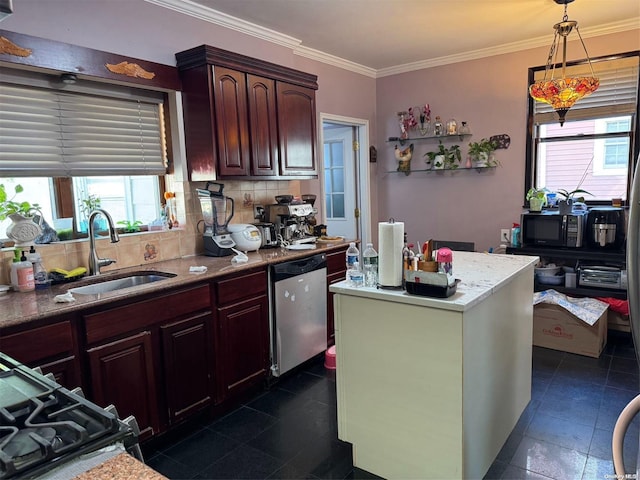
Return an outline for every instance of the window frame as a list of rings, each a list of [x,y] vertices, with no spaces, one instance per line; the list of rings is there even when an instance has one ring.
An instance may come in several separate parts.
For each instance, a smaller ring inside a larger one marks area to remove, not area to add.
[[[535,135],[534,110],[535,101],[527,91],[528,102],[526,136],[525,169],[524,188],[522,193],[523,207],[527,207],[526,194],[530,189],[535,187],[535,180],[537,176],[537,166],[535,160],[535,154],[537,150],[538,141]],[[640,152],[640,101],[636,100],[635,127],[632,131],[630,141],[630,155],[627,172],[627,200],[630,195],[631,184]],[[622,53],[590,58],[592,64],[632,57],[640,57],[640,50]],[[528,68],[528,85],[533,84],[535,73],[545,69],[546,65]],[[602,200],[586,200],[589,205],[610,205],[610,201]],[[585,65],[589,62],[585,59],[580,61],[567,62],[567,66]],[[638,84],[638,99],[640,99],[640,74]],[[597,133],[591,137],[597,137]],[[558,64],[556,68],[562,66]]]

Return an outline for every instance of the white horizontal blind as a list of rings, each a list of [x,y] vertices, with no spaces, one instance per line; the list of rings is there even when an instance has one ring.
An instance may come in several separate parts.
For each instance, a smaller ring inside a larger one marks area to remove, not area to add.
[[[593,64],[594,75],[600,80],[600,86],[595,92],[577,101],[575,105],[569,110],[566,116],[567,121],[610,117],[633,114],[637,112],[638,92],[638,76],[640,56],[629,57],[599,62]],[[534,120],[535,124],[556,123],[558,117],[550,104],[534,101]],[[566,76],[592,76],[588,65],[567,66]],[[544,70],[535,72],[534,80],[538,81],[544,79]],[[557,68],[555,72],[555,78],[559,78],[562,70]]]
[[[47,176],[154,175],[166,174],[166,155],[162,103],[131,98],[114,98],[78,92],[5,83],[0,85],[0,177]]]

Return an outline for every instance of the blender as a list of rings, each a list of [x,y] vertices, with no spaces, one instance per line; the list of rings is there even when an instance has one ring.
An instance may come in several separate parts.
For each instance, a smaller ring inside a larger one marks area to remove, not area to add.
[[[223,195],[223,191],[224,185],[213,182],[207,182],[204,189],[196,189],[197,194],[200,201],[205,228],[203,234],[205,255],[209,256],[220,257],[233,254],[232,248],[236,245],[231,236],[231,234],[228,230],[228,225],[234,214],[234,202],[232,198]],[[210,187],[216,188],[215,192]]]

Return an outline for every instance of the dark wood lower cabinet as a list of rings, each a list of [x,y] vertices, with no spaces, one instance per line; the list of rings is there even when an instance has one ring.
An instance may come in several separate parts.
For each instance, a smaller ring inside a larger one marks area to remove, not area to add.
[[[160,327],[163,350],[164,378],[162,382],[164,386],[170,424],[180,421],[211,403],[213,396],[213,377],[211,367],[213,363],[213,341],[211,329],[212,313],[208,311],[189,318]]]
[[[81,386],[80,363],[78,357],[78,347],[75,337],[74,316],[63,316],[49,325],[29,329],[21,332],[11,333],[0,332],[0,351],[20,362],[32,368],[37,367],[45,374],[52,373],[58,383],[69,389]]]
[[[346,261],[345,254],[347,246],[339,250],[327,254],[327,338],[328,346],[335,344],[334,319],[334,305],[333,301],[334,293],[330,292],[329,289],[330,285],[342,281],[346,278]]]
[[[219,374],[222,387],[222,399],[228,399],[234,397],[252,387],[262,383],[267,378],[269,363],[268,301],[265,295],[224,308],[218,309],[219,342],[217,346],[220,368]]]
[[[56,382],[70,389],[81,387],[79,371],[79,362],[75,356],[72,356],[37,365],[45,375],[51,373],[54,377]]]
[[[158,412],[158,398],[156,390],[156,378],[154,370],[151,337],[151,331],[144,331],[126,338],[92,348],[87,351],[91,372],[92,400],[100,406],[115,405],[121,419],[134,414],[141,431],[140,440],[144,441],[160,430],[160,422]]]

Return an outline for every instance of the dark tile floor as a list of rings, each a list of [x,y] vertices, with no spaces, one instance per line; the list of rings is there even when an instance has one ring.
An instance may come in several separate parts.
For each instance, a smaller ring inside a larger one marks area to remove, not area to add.
[[[335,372],[324,370],[322,358],[318,358],[236,410],[170,445],[153,451],[145,450],[145,459],[150,466],[171,479],[368,479],[377,477],[352,466],[351,445],[337,440]],[[638,393],[639,379],[638,368],[630,335],[610,331],[608,345],[599,359],[534,347],[533,364],[532,399],[485,478],[490,479],[527,479],[586,480],[612,478],[611,440],[614,424],[622,408]],[[640,422],[636,417],[628,431],[624,454],[628,472],[635,472]]]

